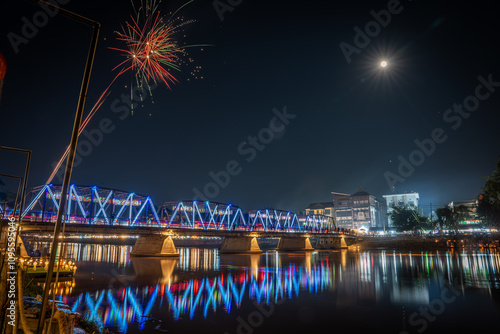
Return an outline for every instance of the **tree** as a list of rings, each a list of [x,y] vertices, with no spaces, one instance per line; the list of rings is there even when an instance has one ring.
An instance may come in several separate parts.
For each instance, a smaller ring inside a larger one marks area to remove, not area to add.
[[[455,228],[459,227],[458,226],[458,223],[466,221],[471,219],[472,217],[472,213],[470,209],[466,206],[464,205],[460,205],[456,207],[455,207],[453,211],[453,223]]]
[[[453,229],[458,233],[458,223],[469,220],[471,217],[471,211],[467,206],[461,205],[453,208],[451,208],[448,206],[436,209],[435,211],[437,218],[437,223],[441,229]]]
[[[390,217],[394,227],[399,231],[411,231],[416,229],[427,228],[427,217],[420,214],[414,206],[394,206],[392,212],[390,213]]]
[[[483,193],[478,196],[478,208],[477,210],[478,214],[488,226],[493,227],[500,227],[500,157],[496,165],[496,169],[491,176],[487,177],[485,185],[482,189]]]
[[[453,213],[451,209],[447,206],[441,208],[439,208],[435,210],[435,211],[437,218],[437,225],[438,223],[440,229],[444,229],[448,227],[453,224],[452,219],[453,221]]]

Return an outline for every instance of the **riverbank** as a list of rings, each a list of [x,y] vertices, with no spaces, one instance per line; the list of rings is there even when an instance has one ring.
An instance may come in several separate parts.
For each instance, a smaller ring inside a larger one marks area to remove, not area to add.
[[[411,236],[383,237],[361,237],[358,242],[348,247],[363,250],[373,250],[377,249],[392,250],[416,250],[421,251],[444,250],[479,249],[477,250],[492,249],[500,250],[499,239],[500,235],[478,236],[447,236],[433,237]]]
[[[348,247],[351,249],[368,250],[415,250],[420,251],[424,250],[431,251],[435,250],[462,249],[500,249],[499,241],[500,235],[477,236],[464,235],[458,236],[439,236],[435,237],[419,236],[370,237],[366,236],[358,237],[356,241]],[[176,247],[211,248],[219,248],[222,244],[223,238],[173,238]],[[107,244],[114,245],[133,246],[137,239],[133,238],[74,238],[68,237],[63,240],[67,243],[94,244]],[[258,242],[261,250],[273,250],[277,248],[279,239],[277,238],[259,238]],[[46,238],[33,237],[25,239],[29,242],[49,242]],[[311,238],[311,246],[316,247],[317,239]]]

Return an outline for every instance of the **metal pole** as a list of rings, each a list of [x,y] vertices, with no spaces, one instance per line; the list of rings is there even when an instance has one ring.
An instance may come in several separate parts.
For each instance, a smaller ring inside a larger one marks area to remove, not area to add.
[[[46,205],[47,193],[47,189],[45,189],[44,199],[42,211],[42,217],[41,221],[43,224],[44,218]]]
[[[26,153],[28,154],[25,170],[24,178],[23,183],[23,188],[22,192],[18,218],[18,226],[16,232],[16,239],[15,243],[17,247],[17,236],[19,235],[20,231],[21,222],[21,218],[24,206],[25,194],[31,159],[31,153],[33,153],[29,150],[15,148],[9,147],[0,146],[0,149],[13,151],[17,152]],[[16,206],[15,208],[14,206],[14,216],[15,214]],[[16,201],[17,203],[17,198]]]
[[[56,223],[55,223],[53,240],[50,257],[42,303],[42,307],[37,330],[37,334],[42,334],[44,325],[50,287],[58,245],[58,238],[60,231],[63,217],[67,200],[68,191],[72,170],[78,139],[78,134],[82,119],[85,102],[98,39],[100,27],[99,23],[83,17],[76,14],[43,1],[29,0],[31,2],[38,5],[43,4],[52,9],[56,9],[62,14],[71,18],[87,24],[93,27],[93,34],[89,50],[80,93],[79,100],[74,123],[69,152],[65,171]]]
[[[19,197],[21,193],[21,186],[23,179],[22,177],[12,175],[1,173],[0,172],[0,176],[3,176],[18,179],[18,190],[16,194],[16,197],[14,206],[13,211],[13,215],[15,216],[16,207],[17,207],[19,201]],[[15,240],[16,240],[17,243],[17,237]],[[5,256],[7,253],[6,251]],[[5,210],[5,205],[4,208]],[[3,261],[2,264],[3,266]],[[15,244],[17,244],[16,242]],[[17,230],[16,231],[17,233]]]
[[[93,219],[93,215],[94,199],[94,190],[95,189],[91,188],[91,198],[90,202],[89,219],[89,224],[91,224]]]
[[[432,211],[432,203],[430,203],[430,219],[432,224],[433,213],[432,215],[432,213],[433,209]]]
[[[15,217],[15,211],[18,203],[19,197],[20,192],[21,194],[21,185],[23,181],[23,179],[21,178],[19,178],[19,182],[14,209],[13,214]],[[18,221],[18,228],[17,226],[14,242],[15,247],[17,248],[17,241],[19,236],[20,230],[20,221]],[[16,249],[15,250],[16,255],[20,255],[20,250],[19,248],[19,253],[17,249]],[[19,217],[21,214],[21,208],[19,211]]]
[[[27,153],[28,155],[25,171],[23,186],[19,216],[19,221],[20,223],[23,208],[24,208],[25,193],[27,182],[29,172],[31,157],[31,150],[20,149],[16,148],[1,146],[0,145],[0,149],[13,151],[18,152]]]
[[[16,198],[13,210],[13,216],[15,216],[16,209],[21,191],[22,178],[18,176],[15,176],[7,174],[0,173],[1,176],[4,176],[18,179],[18,189],[16,194]],[[8,300],[12,298],[6,296],[6,300],[4,305],[0,305],[0,311],[1,313],[5,313],[8,301]],[[3,271],[4,264],[6,263],[6,260],[8,252],[6,251],[3,258],[0,267],[0,273],[4,272]],[[4,321],[6,317],[7,316],[1,316],[0,321],[0,331],[3,331],[4,327]],[[16,230],[15,240],[14,242],[15,248],[17,245],[17,241],[19,230],[19,226]],[[14,252],[17,254],[16,250],[14,248]],[[22,292],[17,291],[17,295],[18,294]],[[7,251],[7,243],[6,245],[6,249]]]

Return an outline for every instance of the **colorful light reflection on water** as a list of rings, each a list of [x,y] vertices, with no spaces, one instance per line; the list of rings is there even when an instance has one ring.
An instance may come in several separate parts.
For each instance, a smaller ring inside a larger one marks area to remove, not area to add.
[[[61,290],[63,300],[75,310],[105,326],[114,328],[120,332],[149,332],[147,327],[149,319],[161,319],[166,323],[178,322],[184,325],[191,321],[210,324],[212,319],[224,317],[234,320],[241,310],[259,304],[297,305],[293,302],[311,300],[325,300],[339,308],[349,305],[359,306],[368,303],[378,309],[396,309],[405,306],[410,310],[429,303],[438,298],[443,287],[452,286],[461,292],[463,299],[460,305],[466,305],[470,291],[484,291],[485,298],[482,302],[498,298],[500,287],[500,254],[493,252],[429,252],[409,253],[378,251],[366,252],[347,250],[330,252],[290,253],[267,252],[261,255],[221,255],[214,249],[180,248],[180,258],[155,259],[132,258],[128,256],[130,246],[92,245],[67,246],[76,258],[79,268],[72,291]],[[103,257],[93,253],[111,254]]]
[[[276,303],[285,299],[291,300],[298,297],[301,291],[313,294],[329,289],[331,285],[330,267],[326,261],[308,268],[292,265],[282,268],[259,268],[258,273],[251,270],[243,270],[238,273],[192,280],[171,284],[159,284],[142,287],[124,287],[120,289],[105,289],[93,292],[86,292],[74,297],[63,297],[64,301],[72,306],[73,311],[77,311],[88,315],[90,319],[96,320],[105,326],[117,326],[122,333],[127,331],[128,324],[140,322],[150,315],[153,307],[162,308],[166,303],[174,320],[186,315],[191,320],[197,313],[206,318],[211,313],[221,311],[229,314],[233,307],[240,307],[245,298],[269,305],[271,301]]]

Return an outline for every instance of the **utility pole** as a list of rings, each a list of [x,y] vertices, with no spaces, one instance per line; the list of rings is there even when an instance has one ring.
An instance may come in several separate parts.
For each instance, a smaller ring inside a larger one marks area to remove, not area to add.
[[[432,223],[433,212],[432,207],[432,203],[430,203],[430,219]]]

